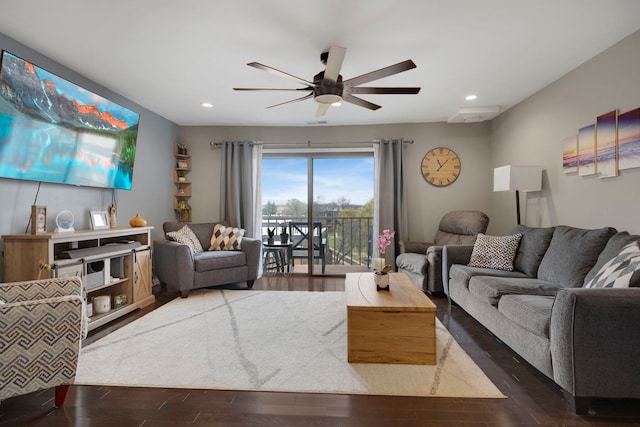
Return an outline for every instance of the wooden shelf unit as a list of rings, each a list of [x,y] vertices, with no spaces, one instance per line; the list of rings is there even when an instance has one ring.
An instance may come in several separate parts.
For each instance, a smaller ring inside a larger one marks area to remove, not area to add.
[[[95,314],[90,317],[89,330],[93,329],[132,311],[154,303],[155,299],[152,290],[151,227],[120,227],[115,229],[90,230],[56,233],[9,235],[2,236],[4,243],[4,282],[10,282],[32,280],[37,277],[40,259],[52,266],[51,270],[42,270],[41,278],[78,276],[82,278],[87,303],[91,304],[93,298],[102,295],[110,295],[112,310],[103,314]],[[62,258],[61,253],[75,249],[89,249],[94,252],[77,258]],[[126,303],[115,309],[113,301],[116,295],[126,295]],[[91,270],[94,265],[102,266],[102,270],[98,271]],[[120,244],[138,242],[137,246]]]
[[[180,208],[180,201],[188,202],[191,196],[191,182],[189,182],[186,175],[191,171],[192,161],[191,156],[187,154],[180,154],[179,144],[174,144],[174,154],[176,161],[176,167],[174,168],[173,177],[174,182],[177,188],[176,194],[174,196],[174,201],[173,206],[179,221],[186,222],[191,222],[191,212]],[[179,178],[180,173],[185,175],[185,180],[180,182]]]

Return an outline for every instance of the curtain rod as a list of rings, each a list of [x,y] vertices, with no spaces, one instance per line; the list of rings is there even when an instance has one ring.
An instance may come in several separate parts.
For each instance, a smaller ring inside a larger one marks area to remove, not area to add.
[[[371,140],[369,141],[356,141],[346,142],[342,141],[332,142],[313,142],[309,141],[305,142],[297,142],[297,141],[265,143],[263,142],[251,142],[251,144],[274,146],[289,145],[296,145],[302,147],[320,146],[339,145],[371,144],[380,142],[380,140]],[[212,149],[218,148],[224,143],[220,142],[211,141],[209,144]],[[403,140],[403,143],[413,144],[414,140]]]

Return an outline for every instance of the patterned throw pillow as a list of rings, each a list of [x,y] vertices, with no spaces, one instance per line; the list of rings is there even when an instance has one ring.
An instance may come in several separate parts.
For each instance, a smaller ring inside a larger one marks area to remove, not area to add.
[[[240,250],[242,238],[246,231],[243,229],[232,227],[227,227],[220,224],[215,224],[213,233],[209,250],[213,251],[217,251]]]
[[[170,232],[166,233],[167,237],[179,243],[187,245],[190,249],[193,255],[204,251],[197,237],[189,227],[186,225],[179,230],[174,232]]]
[[[473,248],[470,260],[468,266],[475,267],[498,269],[509,271],[514,271],[513,263],[518,246],[522,236],[520,233],[507,236],[490,236],[479,233]]]
[[[618,254],[601,267],[597,274],[583,287],[587,288],[629,288],[632,277],[640,268],[640,247],[637,241],[627,244]]]

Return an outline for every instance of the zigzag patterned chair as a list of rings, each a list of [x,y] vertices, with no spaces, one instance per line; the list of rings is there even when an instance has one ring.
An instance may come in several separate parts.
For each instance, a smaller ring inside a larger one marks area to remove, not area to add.
[[[81,343],[87,329],[81,279],[77,277],[70,277],[0,284],[0,367],[0,401],[11,397],[49,388],[55,387],[55,408],[63,405],[70,385],[74,382]]]

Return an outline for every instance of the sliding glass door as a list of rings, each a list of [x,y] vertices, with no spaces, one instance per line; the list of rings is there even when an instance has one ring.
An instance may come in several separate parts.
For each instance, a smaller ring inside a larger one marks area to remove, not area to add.
[[[372,152],[343,152],[335,153],[311,152],[291,154],[272,152],[264,154],[262,168],[263,237],[265,244],[265,271],[299,274],[328,275],[341,275],[351,271],[366,271],[371,264],[374,170]],[[286,243],[281,242],[282,230],[286,231]]]

